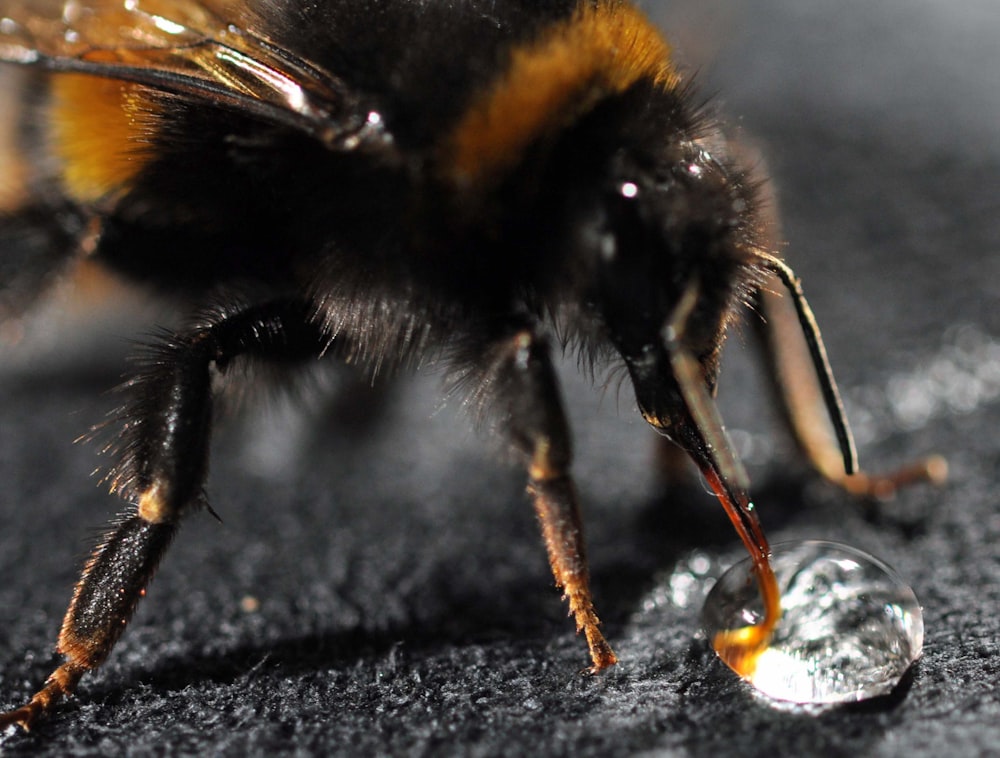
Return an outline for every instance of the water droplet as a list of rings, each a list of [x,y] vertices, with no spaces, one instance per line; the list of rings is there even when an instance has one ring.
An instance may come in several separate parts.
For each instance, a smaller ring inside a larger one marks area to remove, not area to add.
[[[741,632],[762,620],[764,613],[750,559],[746,559],[729,569],[710,592],[703,608],[703,624],[719,656],[755,688],[774,699],[803,704],[829,704],[854,702],[890,693],[913,662],[921,655],[924,626],[920,606],[911,588],[891,568],[870,554],[844,544],[816,541],[776,544],[772,550],[772,564],[781,592],[782,616],[767,646],[749,660],[740,646]]]

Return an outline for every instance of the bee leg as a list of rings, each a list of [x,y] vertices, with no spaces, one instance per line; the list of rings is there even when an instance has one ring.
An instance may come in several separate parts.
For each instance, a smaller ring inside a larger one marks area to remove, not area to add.
[[[122,426],[114,448],[119,457],[109,476],[113,490],[137,506],[116,522],[86,564],[61,627],[56,650],[66,658],[26,706],[0,715],[0,729],[15,723],[28,730],[40,715],[50,712],[61,698],[72,692],[83,674],[103,664],[121,635],[185,515],[207,504],[203,495],[212,415],[212,375],[223,372],[235,357],[294,361],[318,353],[323,341],[319,329],[308,322],[306,305],[295,303],[273,303],[213,316],[187,331],[171,335],[150,349],[150,354],[134,378],[124,386],[128,398],[116,415]]]
[[[527,490],[533,501],[557,586],[562,590],[578,630],[585,634],[592,663],[591,672],[597,672],[618,662],[616,656],[600,631],[589,585],[589,572],[575,487],[569,472],[572,457],[570,436],[563,409],[557,381],[546,342],[528,326],[495,343],[493,352],[488,356],[488,367],[479,385],[503,421],[505,434],[526,466],[529,478]]]
[[[842,454],[831,431],[828,416],[794,309],[787,298],[762,288],[757,303],[765,319],[759,329],[770,376],[785,423],[799,448],[816,471],[826,479],[854,495],[870,498],[885,499],[892,497],[898,488],[920,481],[942,484],[947,475],[947,464],[942,456],[932,455],[917,460],[894,471],[882,474],[873,474],[863,471],[846,474]]]
[[[32,305],[39,295],[56,279],[58,274],[78,253],[85,225],[79,214],[69,208],[54,208],[41,202],[23,206],[15,210],[0,210],[0,323],[19,316]]]

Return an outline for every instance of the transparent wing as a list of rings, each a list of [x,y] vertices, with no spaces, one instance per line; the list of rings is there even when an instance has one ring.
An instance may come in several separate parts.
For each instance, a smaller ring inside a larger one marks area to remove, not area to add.
[[[255,34],[225,20],[231,0],[0,0],[0,62],[20,63],[56,71],[84,73],[131,81],[205,101],[228,105],[307,132],[334,149],[387,148],[391,140],[377,114],[369,111],[345,82]]]

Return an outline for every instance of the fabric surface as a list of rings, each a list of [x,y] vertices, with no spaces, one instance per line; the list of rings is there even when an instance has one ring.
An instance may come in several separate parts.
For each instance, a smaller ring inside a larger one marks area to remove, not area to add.
[[[727,349],[721,390],[723,413],[749,468],[761,517],[771,540],[818,538],[845,541],[887,560],[915,589],[925,611],[925,655],[894,697],[816,714],[774,705],[756,696],[717,661],[698,631],[700,604],[717,573],[743,556],[736,537],[714,499],[697,483],[665,488],[653,471],[653,434],[637,415],[629,389],[592,387],[569,358],[561,368],[577,444],[577,464],[597,608],[622,663],[601,676],[582,676],[587,654],[554,588],[520,473],[471,430],[460,409],[442,404],[435,374],[399,381],[376,397],[348,387],[317,407],[250,409],[219,426],[208,493],[222,523],[203,513],[187,521],[143,605],[106,666],[83,681],[77,696],[29,735],[0,735],[3,755],[197,754],[492,755],[974,755],[1000,752],[1000,647],[1000,520],[996,491],[1000,379],[1000,94],[999,14],[989,1],[803,3],[793,0],[648,5],[743,137],[760,150],[776,180],[787,251],[820,321],[868,469],[884,470],[931,451],[948,455],[952,476],[944,488],[914,487],[872,513],[808,474],[780,432],[747,338],[735,335]],[[28,339],[0,354],[0,707],[18,706],[52,671],[51,649],[73,582],[99,527],[120,508],[88,476],[98,464],[93,447],[73,444],[114,402],[107,394],[145,317],[98,309],[82,316],[65,306],[27,326]]]

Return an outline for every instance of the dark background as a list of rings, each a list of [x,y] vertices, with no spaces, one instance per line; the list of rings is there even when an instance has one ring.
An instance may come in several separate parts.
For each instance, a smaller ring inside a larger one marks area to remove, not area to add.
[[[789,260],[801,275],[824,332],[867,468],[886,469],[933,450],[948,455],[952,478],[944,488],[914,487],[868,516],[850,498],[809,476],[777,428],[757,367],[738,334],[729,344],[722,388],[724,414],[750,470],[763,522],[772,540],[815,537],[845,541],[886,559],[913,585],[925,609],[925,655],[897,696],[871,705],[811,714],[762,701],[718,663],[697,630],[700,601],[720,570],[742,556],[737,540],[714,500],[697,484],[665,490],[652,473],[652,433],[637,416],[630,390],[593,388],[566,362],[566,394],[578,440],[577,474],[583,499],[596,600],[621,665],[594,679],[578,674],[587,660],[552,583],[521,476],[471,431],[459,408],[440,405],[436,375],[402,380],[378,404],[348,392],[326,406],[301,414],[279,405],[229,421],[217,434],[209,492],[223,525],[203,513],[189,520],[132,625],[104,669],[84,680],[77,697],[31,734],[0,736],[4,754],[190,753],[505,754],[971,755],[1000,752],[1000,647],[1000,520],[995,489],[1000,415],[1000,256],[1000,14],[992,0],[900,0],[692,2],[649,6],[742,137],[762,150],[777,184]],[[59,302],[26,327],[26,340],[0,353],[0,707],[20,705],[52,669],[52,643],[78,570],[99,528],[119,507],[87,478],[98,462],[93,448],[71,444],[113,404],[104,391],[116,382],[133,328],[147,317]]]

